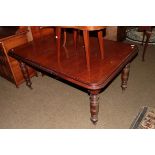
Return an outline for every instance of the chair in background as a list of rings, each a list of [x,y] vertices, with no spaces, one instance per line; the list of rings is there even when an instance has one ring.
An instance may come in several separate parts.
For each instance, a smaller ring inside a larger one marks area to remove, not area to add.
[[[76,49],[77,41],[77,34],[79,37],[80,40],[80,30],[73,29],[73,36],[74,46]],[[67,36],[67,32],[65,28],[63,29],[64,31],[64,35],[63,46],[65,47],[66,46]]]
[[[66,42],[66,30],[64,29],[71,28],[73,29],[73,33],[74,45],[76,48],[77,36],[77,32],[81,30],[82,30],[83,34],[83,36],[85,48],[86,53],[89,53],[89,31],[99,30],[97,31],[99,43],[101,55],[102,60],[104,57],[104,47],[103,38],[102,29],[105,29],[105,26],[62,26],[62,27],[64,30],[64,39],[63,46],[65,46]],[[56,32],[59,36],[61,33],[61,28],[60,27],[55,31],[60,31],[60,32]],[[60,49],[60,42],[58,46]]]
[[[85,50],[86,60],[88,70],[90,71],[90,48],[89,44],[90,46],[89,39],[89,31],[97,31],[99,44],[100,49],[101,59],[104,59],[104,43],[103,39],[102,30],[106,28],[106,26],[58,26],[59,27],[56,27],[57,44],[57,49],[58,53],[60,53],[61,37],[61,29],[73,28],[71,29],[73,29],[74,37],[74,44],[76,44],[76,40],[77,30],[81,30],[83,33],[83,37]],[[64,43],[66,43],[65,41]],[[65,47],[65,44],[64,45]]]

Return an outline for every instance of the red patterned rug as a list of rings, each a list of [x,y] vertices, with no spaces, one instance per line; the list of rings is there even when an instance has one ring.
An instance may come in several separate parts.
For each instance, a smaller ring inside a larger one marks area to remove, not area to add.
[[[130,128],[133,129],[155,129],[155,108],[149,107],[142,107],[140,111],[135,119],[132,124]]]

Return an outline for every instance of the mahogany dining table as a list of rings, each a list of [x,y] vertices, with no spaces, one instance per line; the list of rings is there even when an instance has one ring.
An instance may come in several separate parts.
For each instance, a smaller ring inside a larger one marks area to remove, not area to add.
[[[14,48],[9,51],[8,55],[18,60],[22,72],[26,82],[26,85],[31,88],[32,83],[28,74],[27,65],[32,67],[40,71],[48,74],[53,75],[60,79],[76,85],[83,88],[87,91],[90,96],[90,111],[91,115],[90,119],[95,125],[98,120],[99,104],[99,93],[117,76],[120,72],[122,73],[121,78],[122,82],[121,86],[124,91],[127,87],[128,75],[129,77],[130,64],[137,54],[138,53],[137,46],[128,43],[118,42],[103,39],[104,45],[104,59],[101,58],[100,47],[98,43],[98,39],[95,37],[89,37],[89,60],[90,58],[89,66],[88,70],[88,65],[86,59],[85,50],[82,46],[83,42],[82,39],[75,50],[75,48],[73,44],[73,40],[69,38],[69,42],[66,49],[60,43],[59,50],[57,48],[57,41],[54,36],[50,36],[43,39],[39,39]],[[78,27],[77,29],[88,30],[88,27]],[[94,27],[89,27],[89,30],[94,30]],[[98,27],[98,31],[104,28],[102,27]],[[58,29],[59,33],[60,31],[59,27]]]

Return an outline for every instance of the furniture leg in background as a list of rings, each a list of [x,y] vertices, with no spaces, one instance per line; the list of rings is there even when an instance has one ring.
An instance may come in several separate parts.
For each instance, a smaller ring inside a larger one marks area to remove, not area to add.
[[[100,49],[101,54],[101,58],[104,59],[104,44],[102,31],[100,31],[102,30],[98,31],[98,37]]]
[[[73,35],[74,45],[76,49],[77,41],[77,30],[73,30]],[[65,28],[64,30],[64,36],[63,47],[67,46],[66,45],[67,37],[67,33]]]
[[[148,45],[151,35],[152,32],[146,31],[144,34],[145,37],[146,35],[146,40],[144,46],[142,57],[142,61],[145,61],[145,58],[146,50],[148,46]]]
[[[86,30],[84,30],[83,33],[84,42],[85,48],[86,57],[87,67],[89,71],[90,69],[90,53],[89,40],[89,32]]]
[[[148,46],[149,41],[152,33],[152,28],[154,27],[150,26],[139,26],[138,29],[139,32],[143,32],[142,46],[143,44],[144,46],[142,57],[142,61],[146,60],[145,59],[146,50]],[[146,35],[146,40],[144,44],[145,37]]]

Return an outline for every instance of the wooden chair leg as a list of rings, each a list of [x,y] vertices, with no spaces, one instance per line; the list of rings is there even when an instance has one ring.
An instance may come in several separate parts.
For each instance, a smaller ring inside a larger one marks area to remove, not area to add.
[[[77,30],[78,36],[78,40],[82,39],[81,38],[80,34],[80,30]]]
[[[101,56],[102,60],[104,57],[104,45],[103,40],[102,31],[98,31],[98,37],[100,48]]]
[[[83,30],[84,43],[86,55],[86,59],[87,65],[88,70],[90,70],[90,54],[89,41],[89,31],[85,30]]]
[[[77,30],[73,30],[73,35],[74,45],[76,49],[77,41]],[[66,42],[67,36],[66,30],[64,30],[64,37],[63,46],[65,47],[66,46]]]
[[[77,41],[77,30],[73,30],[73,35],[74,45],[76,49]]]
[[[148,46],[149,41],[151,36],[151,32],[146,32],[146,42],[145,43],[143,52],[142,57],[142,61],[146,60],[145,59],[145,56],[146,50]]]
[[[144,40],[146,33],[146,31],[143,31],[143,34],[142,45],[144,44]]]

